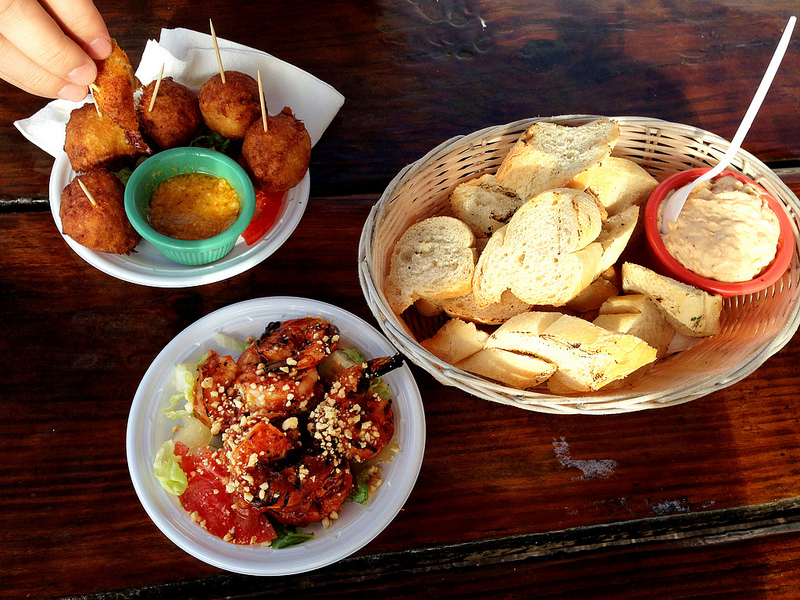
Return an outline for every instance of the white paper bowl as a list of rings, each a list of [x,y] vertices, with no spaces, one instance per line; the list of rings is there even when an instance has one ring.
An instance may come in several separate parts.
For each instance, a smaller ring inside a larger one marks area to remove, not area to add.
[[[215,331],[241,339],[260,335],[269,322],[304,316],[320,316],[334,323],[340,330],[343,345],[357,347],[369,358],[396,354],[397,350],[375,329],[355,315],[331,305],[308,299],[288,297],[270,297],[241,302],[209,314],[181,332],[161,351],[145,374],[133,400],[127,428],[127,454],[130,473],[135,490],[146,512],[160,530],[179,547],[199,560],[228,571],[249,575],[274,576],[293,574],[318,569],[343,559],[366,545],[388,526],[404,505],[415,484],[423,458],[425,442],[425,420],[420,394],[409,368],[404,366],[382,377],[392,389],[397,444],[399,449],[390,462],[383,464],[383,484],[365,506],[349,501],[341,510],[338,518],[327,530],[317,523],[302,530],[314,532],[314,539],[299,545],[280,550],[231,544],[212,535],[191,521],[176,497],[167,493],[160,485],[153,472],[154,457],[163,442],[171,437],[173,422],[162,414],[175,390],[172,384],[174,368],[177,363],[199,360],[210,348],[227,354],[231,351],[221,347],[213,340]]]
[[[158,288],[182,288],[209,284],[224,280],[244,272],[257,265],[277,251],[289,238],[299,224],[308,204],[310,188],[310,175],[308,171],[303,180],[288,192],[278,217],[270,230],[249,247],[240,235],[232,250],[224,257],[212,263],[195,266],[189,266],[176,263],[163,256],[150,241],[142,240],[130,255],[121,255],[98,252],[85,247],[62,233],[64,240],[82,259],[102,272],[127,282]],[[64,231],[59,214],[62,190],[76,176],[65,153],[56,158],[51,174],[49,189],[51,213],[59,231]]]

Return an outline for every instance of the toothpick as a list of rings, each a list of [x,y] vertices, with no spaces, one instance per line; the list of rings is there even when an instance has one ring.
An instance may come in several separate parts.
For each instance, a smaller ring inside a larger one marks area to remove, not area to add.
[[[85,185],[80,178],[76,179],[78,180],[79,185],[93,206],[97,207],[97,204],[91,193],[88,190]]]
[[[148,110],[148,113],[152,111],[154,106],[157,94],[159,90],[163,75],[164,69],[164,64],[163,62],[159,73],[151,98]]]
[[[264,132],[268,131],[267,117],[267,113],[263,88],[262,80],[260,70],[258,70],[258,84],[262,116],[263,126]]]
[[[96,84],[91,84],[87,87],[89,87],[96,110],[98,116],[101,117],[103,116],[98,103],[96,99],[94,97],[94,93],[97,88]]]
[[[226,80],[221,58],[217,39],[213,25],[213,23],[210,18],[209,20],[212,38],[215,50],[222,82],[224,85],[226,82]]]

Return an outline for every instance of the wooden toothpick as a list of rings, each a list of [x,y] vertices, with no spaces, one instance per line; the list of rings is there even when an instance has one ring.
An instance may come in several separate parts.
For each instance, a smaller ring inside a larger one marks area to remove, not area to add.
[[[97,204],[94,198],[80,178],[78,178],[78,181],[79,185],[93,206],[97,207]]]
[[[148,112],[152,111],[154,106],[157,94],[159,90],[163,75],[164,69],[164,65],[163,62],[157,79],[155,85],[151,98],[149,105]]]
[[[94,98],[94,93],[97,88],[98,87],[94,84],[90,84],[89,87],[96,110],[98,116],[102,118],[102,113],[100,109],[99,105],[95,97]]]
[[[212,38],[215,50],[222,82],[224,85],[226,82],[226,80],[221,58],[217,39],[213,25],[213,21],[209,20]]]
[[[266,106],[261,75],[260,70],[258,70],[258,84],[262,116],[263,126],[264,132],[268,132],[267,113]]]

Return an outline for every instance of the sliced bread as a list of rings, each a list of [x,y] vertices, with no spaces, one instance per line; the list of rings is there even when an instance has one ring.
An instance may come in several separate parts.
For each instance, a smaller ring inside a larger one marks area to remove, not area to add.
[[[489,334],[477,328],[475,324],[455,318],[449,320],[431,337],[420,342],[423,347],[442,360],[453,365],[482,349],[489,336]]]
[[[469,294],[477,255],[474,235],[467,225],[458,219],[450,216],[429,217],[409,227],[400,238],[392,252],[389,273],[385,282],[385,293],[390,306],[399,315],[420,298],[435,300]]]
[[[645,202],[658,184],[657,180],[638,164],[626,158],[609,156],[575,176],[567,186],[586,191],[597,197],[610,216],[617,214],[633,205],[640,206]]]
[[[695,287],[662,275],[635,263],[625,262],[622,266],[623,289],[627,292],[644,294],[651,298],[662,311],[669,323],[679,332],[687,336],[702,337],[718,334],[720,330],[720,322],[722,307],[722,296],[715,294],[711,294]]]
[[[594,241],[602,228],[603,212],[592,197],[580,191],[563,188],[545,192],[533,198],[520,207],[508,223],[493,234],[480,256],[474,272],[472,291],[478,307],[500,301],[503,292],[509,290],[519,299],[529,304],[561,306],[576,296],[592,282],[599,273],[599,266],[603,252],[602,246]]]
[[[508,351],[497,348],[486,348],[455,364],[456,367],[480,376],[485,377],[517,389],[526,389],[537,386],[552,376],[556,371],[556,365],[533,356]]]
[[[643,340],[656,349],[658,358],[664,357],[667,353],[667,349],[676,331],[669,323],[666,318],[653,300],[643,294],[631,294],[609,298],[599,309],[600,314],[593,320],[594,324],[609,330],[633,335]]]
[[[488,173],[458,185],[451,194],[449,201],[454,215],[466,223],[477,237],[487,238],[497,229],[507,223],[510,218],[523,202],[515,192],[496,183],[495,174]]]
[[[613,266],[620,258],[630,242],[638,222],[640,209],[637,205],[632,205],[608,218],[604,223],[596,241],[602,245],[603,253],[598,269],[602,272]]]
[[[501,296],[500,300],[484,307],[478,306],[473,297],[472,293],[454,298],[441,300],[438,304],[444,312],[451,317],[456,317],[483,324],[496,325],[501,324],[513,316],[531,310],[531,305],[515,297],[510,291],[506,290]]]
[[[551,321],[553,313],[546,313],[538,319],[530,317],[531,312],[511,319],[495,331],[486,342],[486,348],[498,348],[531,355],[556,364],[558,368],[552,377],[559,388],[586,392],[595,391],[614,381],[621,379],[656,359],[656,350],[640,339],[632,335],[612,332],[577,317],[562,315]]]
[[[501,164],[496,175],[496,182],[502,186],[514,190],[519,197],[526,200],[546,190],[565,186],[578,174],[609,156],[620,135],[618,124],[614,120],[602,119],[579,126],[569,126],[545,122],[537,122],[530,126],[512,148]]]

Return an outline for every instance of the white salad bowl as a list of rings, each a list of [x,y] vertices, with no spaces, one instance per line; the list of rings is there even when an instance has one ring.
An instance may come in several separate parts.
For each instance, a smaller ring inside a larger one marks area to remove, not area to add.
[[[154,459],[163,442],[171,438],[174,423],[161,412],[169,406],[170,397],[177,393],[174,383],[175,368],[179,363],[196,362],[210,349],[229,355],[231,350],[220,346],[215,334],[224,334],[240,340],[260,335],[269,322],[307,316],[320,316],[340,328],[342,347],[356,347],[369,358],[392,355],[398,352],[380,333],[357,316],[334,306],[314,300],[291,297],[269,297],[237,303],[205,316],[181,332],[161,351],[143,377],[133,400],[127,428],[127,454],[131,478],[136,492],[146,512],[160,530],[179,547],[199,560],[225,570],[246,575],[279,576],[311,571],[334,563],[361,549],[387,527],[404,505],[414,486],[423,460],[426,433],[423,408],[419,390],[408,366],[404,365],[382,377],[392,391],[397,451],[390,462],[382,463],[382,484],[365,505],[348,501],[328,528],[315,524],[302,529],[315,535],[312,540],[283,549],[232,544],[212,535],[193,522],[181,506],[177,497],[166,492],[161,486],[153,471]]]

